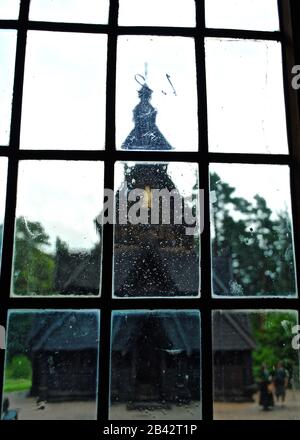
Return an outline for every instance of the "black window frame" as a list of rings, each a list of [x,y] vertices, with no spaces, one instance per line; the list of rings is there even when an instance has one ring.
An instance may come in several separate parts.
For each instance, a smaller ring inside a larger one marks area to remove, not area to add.
[[[97,309],[101,311],[100,364],[98,387],[98,421],[105,423],[109,420],[109,382],[111,310],[142,309],[195,309],[201,312],[202,388],[202,417],[204,422],[213,422],[212,310],[228,309],[242,310],[275,309],[291,309],[300,312],[300,298],[212,298],[211,273],[211,253],[209,207],[209,164],[214,162],[227,163],[276,164],[288,165],[291,170],[291,189],[296,260],[298,268],[300,260],[300,158],[299,95],[291,87],[291,68],[296,62],[300,63],[300,38],[295,29],[300,17],[300,6],[298,0],[278,0],[280,23],[280,31],[272,32],[205,28],[205,0],[196,0],[196,28],[118,26],[118,0],[110,0],[109,23],[105,25],[28,21],[30,0],[21,0],[19,20],[0,20],[0,29],[17,29],[17,41],[10,138],[9,146],[0,146],[0,157],[8,158],[7,190],[0,283],[0,324],[6,325],[8,309]],[[204,231],[201,236],[201,298],[143,298],[119,299],[112,296],[113,225],[105,224],[103,236],[103,260],[101,290],[101,297],[25,298],[10,297],[15,221],[18,166],[19,160],[58,160],[103,161],[105,166],[104,183],[105,188],[114,188],[114,163],[120,160],[140,161],[195,162],[199,166],[200,186],[204,191]],[[20,150],[20,130],[27,30],[93,33],[108,35],[106,121],[105,151]],[[195,41],[198,97],[199,150],[194,152],[173,152],[121,151],[116,149],[115,138],[116,57],[118,35],[160,35],[193,37]],[[224,37],[278,41],[282,42],[283,69],[289,151],[289,155],[211,153],[208,148],[207,108],[204,37]],[[2,401],[4,362],[4,350],[0,350],[0,401]],[[297,282],[300,287],[300,274],[297,270]],[[142,422],[134,421],[135,426]],[[130,422],[124,421],[123,426]]]

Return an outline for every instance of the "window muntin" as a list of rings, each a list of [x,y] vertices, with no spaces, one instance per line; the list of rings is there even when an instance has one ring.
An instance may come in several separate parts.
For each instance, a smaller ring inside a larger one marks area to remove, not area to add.
[[[99,295],[101,267],[102,242],[101,244],[102,226],[101,217],[103,194],[103,162],[65,161],[22,161],[19,165],[14,258],[13,281],[12,291],[14,295],[42,296],[69,295]]]
[[[102,26],[97,27],[88,25],[76,24],[66,25],[62,23],[30,23],[28,27],[35,29],[58,29],[69,31],[105,33],[106,29],[110,40],[108,47],[108,79],[110,87],[108,89],[108,102],[107,143],[107,151],[98,153],[86,151],[76,152],[18,151],[19,119],[21,97],[23,53],[22,46],[25,46],[25,30],[27,25],[26,14],[26,0],[22,2],[21,13],[21,20],[18,24],[21,30],[18,41],[18,68],[15,84],[16,98],[13,110],[13,124],[12,149],[1,153],[9,157],[9,177],[8,181],[9,201],[5,224],[13,223],[14,213],[14,188],[17,176],[16,167],[20,158],[40,158],[57,157],[94,159],[99,158],[106,160],[105,168],[106,180],[111,182],[112,164],[115,159],[130,160],[130,155],[123,152],[114,152],[115,125],[114,110],[114,103],[115,91],[114,85],[115,63],[115,36],[119,32],[123,35],[125,30],[117,27],[117,16],[118,2],[111,1],[110,26],[106,28]],[[166,34],[178,37],[184,35],[188,37],[194,35],[196,44],[198,89],[198,97],[203,109],[199,114],[199,125],[201,132],[200,153],[190,153],[184,160],[198,161],[204,172],[201,176],[202,182],[206,191],[208,182],[206,172],[209,163],[219,160],[228,163],[237,161],[237,155],[219,155],[207,153],[206,148],[206,100],[203,49],[203,35],[214,36],[222,38],[226,35],[231,36],[231,31],[205,29],[202,22],[204,14],[203,1],[196,2],[198,22],[196,32],[192,29],[173,29],[169,28],[163,31],[157,28],[147,29],[147,33]],[[203,344],[205,353],[210,353],[211,348],[210,337],[210,320],[208,315],[213,307],[226,308],[232,303],[230,298],[224,299],[218,298],[210,299],[210,261],[209,240],[207,236],[208,231],[203,239],[204,247],[203,267],[204,283],[203,296],[196,303],[194,299],[176,303],[181,309],[187,306],[203,307],[204,318],[203,327]],[[104,274],[105,280],[102,298],[97,299],[97,304],[105,317],[104,322],[105,335],[101,353],[106,363],[109,350],[110,335],[107,331],[107,324],[111,311],[117,307],[118,301],[111,300],[110,283],[110,270]],[[204,364],[203,375],[204,402],[203,411],[204,419],[208,421],[212,420],[211,401],[211,360],[203,359]],[[16,300],[7,298],[9,294],[10,260],[9,254],[8,258],[2,266],[9,270],[1,274],[3,306],[0,310],[0,315],[3,323],[8,310]],[[245,35],[262,40],[284,39],[284,33],[269,34],[257,32],[252,34],[244,31],[232,32],[233,37],[243,39]],[[291,163],[295,165],[292,155],[284,157],[275,155],[271,157],[250,155],[249,162],[257,161],[276,163]],[[264,304],[272,305],[283,307],[288,304],[297,309],[297,303],[293,300],[286,302],[286,299],[267,299],[269,303],[249,300],[253,308],[257,308]],[[108,402],[108,368],[103,368],[100,373],[102,400]],[[104,258],[104,266],[110,269],[110,264],[112,241],[109,234],[105,235],[106,256]],[[12,227],[5,228],[4,246],[10,255],[9,249],[13,234]],[[150,304],[155,304],[157,309],[175,302],[161,299],[151,300]],[[107,407],[104,402],[98,417],[107,420]],[[167,160],[182,160],[183,156],[174,151]],[[75,302],[83,308],[88,308],[91,302],[76,299]],[[36,298],[35,305],[41,309],[45,307],[45,300]],[[166,160],[166,155],[155,152],[155,160]],[[144,160],[146,156],[133,152],[134,160]],[[293,201],[297,208],[297,199],[292,185]],[[291,140],[290,145],[291,151],[295,152],[296,144]],[[20,300],[20,304],[27,308],[28,300]],[[141,302],[137,298],[132,304],[141,307]],[[292,173],[291,182],[295,183],[295,174]],[[283,48],[286,54],[288,46],[284,43]],[[242,155],[240,160],[247,161],[246,156]],[[236,301],[237,307],[242,303]],[[132,29],[128,29],[128,33],[132,33]],[[50,302],[58,305],[55,300]],[[281,19],[284,19],[281,9]],[[210,227],[206,221],[206,228]],[[150,156],[146,154],[147,161]],[[3,27],[8,25],[4,22]],[[286,64],[284,70],[287,72]]]

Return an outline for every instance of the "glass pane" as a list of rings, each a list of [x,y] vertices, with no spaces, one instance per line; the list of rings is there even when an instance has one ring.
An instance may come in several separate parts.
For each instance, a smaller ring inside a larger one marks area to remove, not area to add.
[[[255,153],[288,154],[286,127],[285,107],[283,85],[281,47],[280,43],[272,41],[236,40],[208,38],[205,43],[206,49],[206,62],[208,105],[209,145],[210,151],[230,153]]]
[[[20,0],[0,0],[0,19],[18,19],[19,12]]]
[[[195,47],[193,38],[142,36],[120,36],[118,40],[117,67],[116,130],[117,147],[122,149],[137,150],[170,150],[195,151],[198,147],[197,105],[197,93],[195,59]]]
[[[1,62],[0,79],[0,116],[1,114],[0,123],[0,145],[8,145],[9,143],[10,132],[12,99],[14,76],[16,46],[16,31],[8,30],[0,30],[0,58]]]
[[[109,418],[116,420],[154,420],[201,420],[201,406],[200,313],[196,311],[155,311],[144,310],[140,311],[117,311],[112,314],[112,334],[111,357],[110,409]]]
[[[95,24],[99,23],[105,25],[108,21],[109,0],[85,0],[84,2],[81,0],[31,0],[29,16],[30,20],[48,21],[67,22],[90,23]]]
[[[3,229],[5,210],[6,193],[7,179],[7,167],[8,163],[7,159],[2,157],[0,160],[0,265],[1,263],[2,239],[3,239]]]
[[[13,282],[13,294],[18,295],[99,295],[101,260],[101,239],[102,227],[99,215],[102,209],[103,191],[103,163],[95,162],[31,161],[22,161],[19,166],[18,190],[16,216]]]
[[[215,295],[236,296],[296,296],[294,251],[289,179],[289,168],[285,166],[228,164],[214,164],[210,166],[211,198],[211,223],[213,270],[213,289]]]
[[[213,316],[213,351],[214,373],[214,419],[221,420],[300,420],[300,381],[298,336],[298,313],[294,311],[277,311],[271,310],[259,311],[214,311]]]
[[[206,25],[207,27],[218,28],[241,29],[267,31],[274,31],[279,30],[279,20],[278,15],[277,0],[205,0],[205,9]]]
[[[105,134],[106,71],[106,62],[107,40],[106,35],[99,35],[68,33],[30,31],[28,34],[23,99],[21,141],[21,147],[31,149],[103,149]]]
[[[2,419],[11,420],[91,420],[96,419],[97,401],[98,356],[100,332],[100,313],[95,310],[82,311],[70,310],[20,311],[14,310],[9,312],[7,331],[7,345],[5,365],[4,392],[2,410]]]
[[[118,162],[115,167],[116,185],[116,222],[114,234],[114,296],[122,297],[199,296],[199,203],[198,196],[199,190],[197,165],[184,163],[170,163]]]
[[[119,25],[124,26],[167,26],[190,27],[195,27],[195,0],[119,0]]]

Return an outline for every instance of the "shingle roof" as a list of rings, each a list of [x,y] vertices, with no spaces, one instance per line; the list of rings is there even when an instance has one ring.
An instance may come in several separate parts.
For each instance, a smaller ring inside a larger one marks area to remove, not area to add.
[[[179,350],[190,354],[194,351],[200,351],[200,322],[198,312],[190,311],[176,311],[172,312],[168,311],[153,311],[129,312],[114,312],[112,339],[112,347],[113,351],[119,351],[125,353],[131,350],[133,345],[140,342],[142,334],[148,334],[145,330],[146,327],[156,339],[158,345],[157,348],[163,350]]]
[[[244,313],[221,311],[216,311],[213,316],[213,351],[236,351],[251,350],[255,348],[256,344],[252,332],[250,318],[249,314]]]
[[[99,341],[99,317],[98,312],[72,311],[52,311],[48,312],[36,313],[35,319],[28,338],[28,342],[33,353],[40,350],[47,351],[71,351],[78,350],[97,349]]]

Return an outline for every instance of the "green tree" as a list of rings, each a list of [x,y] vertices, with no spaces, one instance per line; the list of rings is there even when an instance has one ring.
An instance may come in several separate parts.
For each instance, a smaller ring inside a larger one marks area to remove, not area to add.
[[[50,245],[49,241],[49,237],[46,233],[41,223],[28,221],[23,217],[19,217],[16,222],[16,227],[14,261],[14,293],[18,295],[31,294],[37,294],[39,295],[52,293],[53,285],[55,262],[53,256],[46,252],[47,247]]]
[[[8,343],[6,352],[7,358],[9,364],[15,356],[23,355],[28,356],[28,336],[33,323],[34,315],[33,313],[27,313],[13,312],[9,314],[8,335]]]
[[[254,202],[250,203],[242,197],[235,197],[235,188],[223,181],[214,172],[211,176],[211,190],[215,192],[215,201],[212,207],[212,214],[214,227],[212,237],[212,251],[215,262],[220,257],[227,259],[231,271],[224,294],[230,294],[230,284],[234,281],[244,295],[281,295],[293,294],[295,290],[294,261],[293,256],[291,226],[287,209],[275,214],[267,205],[266,200],[259,195],[254,196]]]
[[[255,377],[259,377],[259,371],[263,363],[265,363],[271,371],[274,369],[279,361],[283,362],[285,367],[289,370],[290,376],[291,378],[294,372],[299,369],[298,362],[298,354],[296,350],[294,350],[291,343],[293,338],[292,329],[297,323],[296,314],[287,312],[283,313],[269,312],[271,313],[256,313],[252,315],[252,322],[254,338],[257,344],[254,352],[253,353],[253,364]]]

